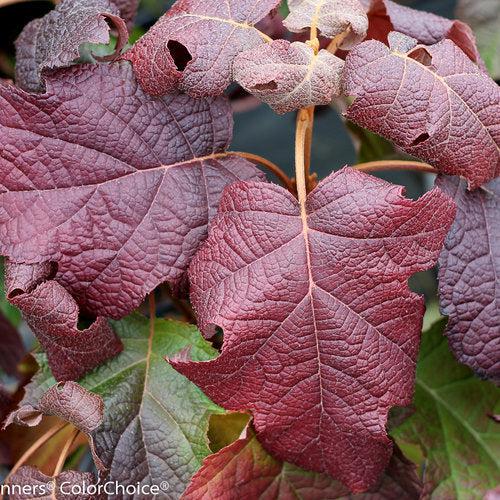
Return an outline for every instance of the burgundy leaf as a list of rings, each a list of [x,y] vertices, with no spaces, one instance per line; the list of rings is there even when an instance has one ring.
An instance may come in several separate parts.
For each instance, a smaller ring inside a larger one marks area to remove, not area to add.
[[[387,44],[389,32],[397,31],[416,39],[420,43],[430,45],[434,44],[446,38],[451,40],[474,62],[482,66],[482,61],[477,48],[474,33],[468,25],[458,20],[452,20],[427,12],[413,9],[390,0],[362,0],[368,12],[369,24],[367,39],[375,39]]]
[[[470,187],[475,188],[500,174],[500,156],[499,152],[500,136],[499,118],[500,114],[500,88],[472,62],[448,39],[429,47],[419,45],[403,54],[399,49],[402,43],[401,34],[390,38],[395,44],[392,50],[377,41],[364,42],[348,54],[345,69],[345,84],[347,93],[357,98],[346,113],[349,119],[393,141],[407,152],[429,162],[444,173],[464,176],[468,181]]]
[[[272,184],[249,182],[236,183],[226,189],[207,241],[193,261],[190,271],[193,303],[199,315],[200,328],[206,337],[212,335],[216,324],[224,329],[223,353],[215,360],[203,363],[171,360],[174,367],[202,388],[209,397],[227,409],[252,411],[260,441],[276,457],[339,479],[354,491],[363,491],[374,485],[390,459],[393,447],[384,429],[390,407],[410,405],[424,304],[422,298],[408,290],[407,278],[434,265],[455,212],[453,203],[438,188],[414,202],[403,197],[401,188],[346,167],[320,183],[302,208],[290,193]]]
[[[96,481],[92,473],[67,470],[62,472],[56,477],[51,477],[44,474],[36,468],[32,466],[22,466],[17,472],[10,477],[8,484],[13,492],[8,496],[12,500],[93,500],[97,497],[85,493],[79,494],[68,494],[72,491],[72,487],[79,486],[74,491],[85,490],[89,485],[93,485]]]
[[[6,373],[15,377],[19,376],[18,365],[26,354],[26,350],[18,331],[4,315],[4,314],[0,312],[0,368]]]
[[[72,294],[84,309],[94,314],[119,318],[138,306],[146,294],[166,280],[178,287],[182,283],[190,260],[206,236],[207,221],[215,214],[221,193],[226,185],[238,180],[263,178],[255,166],[241,158],[223,153],[231,140],[232,121],[229,104],[224,98],[196,100],[184,95],[172,94],[160,99],[149,96],[138,87],[129,64],[123,62],[110,65],[79,66],[61,70],[47,80],[48,92],[44,95],[30,95],[10,86],[0,87],[0,127],[4,148],[0,161],[0,251],[15,261],[28,262],[50,260],[58,262],[57,280]],[[45,294],[58,287],[54,284],[44,286]]]
[[[340,48],[347,50],[360,42],[365,38],[368,27],[368,21],[367,16],[359,0],[288,0],[288,4],[290,13],[284,22],[285,26],[292,32],[300,32],[313,26],[317,28],[324,37],[333,38],[348,30],[348,34],[342,41]]]
[[[20,309],[26,321],[46,352],[52,372],[57,380],[75,380],[80,378],[86,373],[108,359],[122,351],[122,344],[104,317],[100,317],[88,328],[82,331],[78,327],[79,308],[76,302],[62,285],[50,279],[52,271],[49,264],[33,265],[9,263],[6,268],[7,295],[11,303]]]
[[[133,22],[136,16],[139,3],[140,0],[111,0],[114,5],[118,8],[120,13],[120,17],[126,21],[129,28],[133,26]]]
[[[55,9],[42,18],[30,22],[24,29],[16,42],[16,84],[25,90],[34,92],[43,91],[45,87],[41,79],[43,70],[67,66],[79,57],[79,48],[84,43],[109,43],[109,21],[118,33],[118,39],[115,54],[119,53],[127,41],[128,37],[127,27],[121,17],[118,9],[111,0],[63,0]]]
[[[281,39],[286,37],[287,31],[283,23],[283,18],[280,13],[277,9],[272,11],[254,26],[255,28],[264,33],[268,36],[273,39]]]
[[[123,56],[132,62],[140,84],[151,95],[163,95],[177,88],[195,97],[221,95],[232,80],[232,67],[235,57],[242,51],[262,44],[266,36],[253,27],[279,4],[279,0],[178,0],[170,10]]]
[[[284,40],[278,40],[262,46],[243,52],[235,59],[234,72],[235,80],[244,88],[271,106],[274,110],[280,114],[314,105],[328,105],[334,97],[340,95],[340,84],[344,62],[326,50],[320,50],[317,55],[312,48],[304,43],[298,42],[291,43]]]
[[[307,500],[418,500],[422,488],[416,472],[416,467],[406,459],[397,446],[386,470],[375,487],[366,494],[352,496],[347,488],[327,475],[304,471],[290,464],[274,459],[262,448],[252,428],[247,428],[238,440],[205,459],[202,467],[193,478],[181,500],[210,500],[214,498],[226,498],[229,491],[234,498],[289,500],[299,498]]]
[[[439,259],[440,270],[439,277],[440,302],[443,314],[449,316],[446,332],[452,350],[460,362],[468,365],[479,375],[500,383],[500,290],[499,286],[500,268],[500,248],[498,244],[500,237],[500,179],[496,179],[474,192],[467,191],[465,182],[455,177],[440,176],[437,181],[437,185],[453,198],[457,205],[457,215]]]

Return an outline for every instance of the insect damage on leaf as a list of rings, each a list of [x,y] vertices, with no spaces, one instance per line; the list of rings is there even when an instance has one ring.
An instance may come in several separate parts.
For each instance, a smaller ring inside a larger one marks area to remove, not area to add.
[[[224,98],[209,98],[198,100],[176,93],[160,98],[149,97],[138,87],[129,63],[123,62],[110,65],[84,65],[54,72],[47,81],[47,94],[27,94],[11,86],[0,86],[0,129],[5,146],[0,162],[0,253],[23,262],[56,261],[58,265],[56,280],[73,295],[83,309],[96,315],[119,318],[139,305],[147,293],[167,280],[176,287],[181,285],[191,258],[205,238],[208,220],[215,214],[220,196],[225,186],[235,181],[264,178],[254,165],[241,158],[224,154],[231,138],[232,122],[229,104]]]
[[[465,55],[452,41],[446,40],[432,46],[416,46],[404,53],[399,50],[402,43],[402,34],[392,34],[390,40],[392,49],[377,41],[364,42],[351,51],[346,59],[344,82],[346,93],[357,98],[347,111],[347,118],[391,140],[407,152],[429,162],[443,173],[466,177],[471,188],[475,188],[500,174],[500,129],[497,124],[500,113],[500,88],[472,62]]]
[[[496,383],[500,383],[500,292],[497,279],[500,275],[500,248],[498,244],[500,237],[500,179],[497,178],[474,192],[469,192],[464,181],[456,177],[439,176],[436,184],[455,201],[457,206],[457,215],[439,259],[439,280],[440,302],[443,314],[449,316],[446,332],[452,350],[459,361],[468,365],[480,376],[489,378]]]
[[[423,299],[409,290],[406,281],[412,274],[431,267],[437,258],[455,211],[453,203],[440,190],[434,190],[417,201],[404,199],[400,188],[347,167],[325,179],[308,197],[304,214],[295,198],[282,188],[264,183],[236,183],[226,189],[207,241],[194,259],[190,269],[193,303],[198,313],[201,330],[207,337],[213,334],[213,324],[224,330],[223,353],[215,360],[202,364],[179,359],[170,361],[174,367],[202,388],[215,402],[231,410],[251,409],[259,438],[266,448],[277,457],[308,469],[329,473],[355,491],[363,491],[373,486],[390,459],[392,447],[385,430],[386,415],[393,405],[410,405],[423,311]]]
[[[42,72],[46,69],[52,69],[67,66],[79,57],[80,46],[85,43],[109,43],[110,39],[108,21],[118,33],[118,38],[114,58],[121,51],[127,42],[128,36],[126,24],[120,16],[120,11],[112,0],[63,0],[55,9],[42,18],[30,22],[23,30],[16,42],[16,84],[24,90],[34,92],[43,91],[45,86],[42,80]],[[131,2],[120,2],[125,5]]]
[[[233,79],[232,68],[234,59],[241,51],[264,44],[265,37],[254,26],[279,4],[279,0],[225,0],[178,0],[168,12],[123,56],[132,62],[140,84],[151,95],[163,95],[177,88],[195,97],[221,95]]]
[[[368,14],[369,24],[367,39],[374,39],[387,43],[389,33],[394,30],[416,39],[420,43],[430,45],[434,44],[446,38],[452,40],[470,59],[481,67],[483,64],[477,48],[474,33],[468,25],[458,20],[452,20],[424,11],[413,9],[407,6],[399,4],[391,0],[362,0]]]
[[[50,263],[28,265],[22,264],[8,263],[6,267],[6,290],[9,301],[21,310],[26,321],[46,352],[56,380],[77,380],[86,373],[108,359],[118,354],[122,349],[122,345],[105,318],[98,317],[89,328],[82,330],[78,329],[79,307],[75,300],[62,285],[52,279],[54,271]]]
[[[235,80],[244,88],[268,104],[278,113],[284,113],[305,107],[329,104],[333,98],[339,95],[341,90],[341,79],[344,62],[336,56],[325,50],[321,50],[315,55],[313,48],[304,43],[298,42],[291,43],[284,40],[278,40],[262,46],[240,53],[235,61],[234,68]]]
[[[285,26],[292,32],[300,32],[313,26],[317,28],[324,37],[332,38],[347,31],[347,34],[340,44],[340,48],[347,50],[351,48],[365,38],[368,27],[368,21],[367,16],[361,4],[358,0],[288,0],[288,5],[291,12],[284,21]]]

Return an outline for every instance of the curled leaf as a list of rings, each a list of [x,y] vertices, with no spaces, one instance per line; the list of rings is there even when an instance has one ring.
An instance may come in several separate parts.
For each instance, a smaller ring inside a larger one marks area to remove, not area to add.
[[[119,353],[122,348],[121,343],[105,318],[99,317],[89,328],[82,330],[78,329],[79,307],[75,300],[61,284],[51,279],[54,271],[49,263],[31,265],[9,263],[6,268],[6,280],[7,296],[11,303],[20,309],[25,319],[47,354],[51,368],[57,380],[76,380],[103,362]]]
[[[279,114],[314,105],[329,104],[334,97],[340,95],[340,83],[344,62],[326,50],[320,50],[317,55],[312,48],[304,43],[298,42],[291,43],[284,40],[278,40],[261,47],[243,52],[237,57],[234,66],[234,73],[236,81],[247,90],[268,104]]]
[[[220,196],[226,185],[238,180],[261,179],[262,175],[254,165],[239,157],[224,153],[231,139],[232,125],[230,106],[225,98],[194,99],[177,93],[155,99],[141,91],[135,79],[130,64],[122,62],[108,65],[83,65],[58,71],[47,79],[48,93],[29,95],[11,86],[0,86],[0,129],[5,146],[0,161],[0,252],[15,261],[31,263],[50,260],[57,263],[56,281],[69,291],[83,309],[96,315],[119,318],[136,308],[147,294],[162,282],[168,281],[177,288],[184,283],[186,271],[192,257],[206,236],[207,224],[216,211]],[[56,286],[44,284],[42,289],[48,296]]]
[[[324,37],[331,38],[348,31],[347,35],[343,40],[339,47],[346,50],[351,48],[365,38],[368,27],[368,21],[367,16],[361,4],[358,0],[288,0],[288,4],[290,13],[284,22],[285,26],[292,32],[300,32],[313,26],[317,27]]]
[[[413,9],[407,6],[399,4],[391,0],[362,0],[368,12],[369,26],[367,39],[375,39],[387,44],[388,35],[392,31],[397,31],[416,39],[419,43],[431,45],[445,39],[450,39],[474,62],[480,66],[483,64],[477,48],[474,34],[469,26],[461,21],[448,19],[425,11]]]
[[[500,249],[497,243],[500,238],[500,179],[496,179],[474,192],[469,192],[464,181],[455,177],[439,176],[436,184],[453,199],[457,206],[457,215],[439,259],[439,281],[440,303],[443,314],[449,316],[446,332],[452,350],[459,361],[471,367],[479,376],[488,378],[500,384],[500,292],[499,288],[500,266]]]
[[[50,12],[42,18],[30,22],[23,30],[16,42],[16,84],[27,91],[35,92],[44,90],[45,86],[42,80],[42,72],[47,69],[52,69],[67,66],[79,57],[79,48],[84,43],[109,43],[110,38],[108,21],[115,28],[118,34],[115,56],[121,51],[127,42],[128,36],[127,28],[116,5],[110,0],[63,0]]]
[[[444,173],[463,176],[467,179],[470,187],[475,188],[500,174],[500,129],[497,124],[500,113],[500,88],[485,74],[449,39],[432,46],[406,46],[408,52],[400,52],[402,41],[400,34],[391,49],[377,41],[367,41],[356,47],[347,57],[344,73],[346,92],[357,98],[347,111],[347,118],[391,140],[407,152],[427,161]]]
[[[163,95],[177,88],[195,97],[221,95],[233,79],[232,68],[234,59],[240,52],[263,44],[266,37],[253,26],[260,21],[279,4],[279,0],[222,0],[178,0],[173,6],[124,56],[133,63],[139,82],[145,91],[153,95]]]
[[[424,306],[422,298],[411,292],[406,284],[410,275],[433,266],[454,215],[454,204],[438,188],[414,202],[403,197],[401,188],[346,167],[328,177],[309,195],[303,212],[296,199],[282,188],[266,183],[237,182],[226,189],[206,244],[201,248],[190,267],[191,299],[198,313],[200,329],[207,337],[214,333],[213,324],[224,329],[224,345],[219,358],[203,363],[170,360],[174,367],[204,390],[207,395],[228,410],[252,410],[259,440],[274,456],[308,469],[329,473],[357,492],[367,490],[375,484],[392,455],[392,444],[384,429],[390,407],[411,404],[415,365]]]

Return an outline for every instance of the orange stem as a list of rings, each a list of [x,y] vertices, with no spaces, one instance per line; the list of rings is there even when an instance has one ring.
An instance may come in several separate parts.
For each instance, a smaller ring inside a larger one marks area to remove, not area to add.
[[[67,457],[71,447],[77,438],[80,431],[75,428],[73,432],[66,442],[62,450],[57,463],[54,469],[53,476],[54,478],[58,476],[62,471]]]
[[[436,174],[439,173],[437,169],[428,164],[420,162],[414,161],[385,160],[384,160],[380,161],[375,161],[363,163],[353,166],[356,169],[365,172],[372,172],[384,170],[397,171],[406,171],[411,170]]]

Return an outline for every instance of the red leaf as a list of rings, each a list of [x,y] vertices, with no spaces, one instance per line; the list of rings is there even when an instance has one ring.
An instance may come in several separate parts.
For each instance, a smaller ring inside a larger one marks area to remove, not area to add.
[[[351,51],[347,57],[344,76],[347,93],[357,98],[347,112],[347,117],[359,125],[367,128],[393,141],[407,152],[429,162],[444,173],[464,176],[473,188],[477,187],[500,174],[500,128],[497,123],[500,112],[500,90],[496,83],[483,73],[448,39],[431,47],[417,46],[410,50],[407,37],[407,53],[401,52],[402,36],[394,34],[390,41],[394,42],[392,50],[377,41],[364,42]]]
[[[279,4],[279,0],[178,0],[170,10],[123,56],[132,62],[140,84],[151,95],[163,95],[177,88],[195,97],[221,95],[232,80],[232,64],[238,53],[262,44],[264,40],[263,34],[253,27]]]
[[[280,114],[314,105],[328,105],[332,99],[340,94],[340,84],[344,62],[326,50],[320,50],[316,55],[312,47],[300,42],[291,43],[284,40],[277,40],[263,46],[240,53],[235,61],[234,70],[235,80],[244,88],[271,106],[274,110]]]
[[[452,350],[460,362],[468,365],[479,375],[500,383],[500,297],[498,283],[500,272],[500,248],[498,244],[500,237],[500,179],[496,179],[477,191],[467,192],[465,183],[457,178],[441,176],[437,180],[437,185],[457,203],[457,217],[445,242],[445,246],[439,258],[440,271],[439,275],[440,303],[443,313],[449,317],[446,333]]]
[[[229,105],[224,98],[196,100],[184,95],[172,94],[160,99],[148,96],[138,87],[129,63],[74,67],[52,74],[47,82],[48,92],[43,95],[30,95],[10,86],[0,86],[0,127],[4,148],[0,162],[0,251],[15,261],[32,263],[49,260],[58,262],[57,280],[73,295],[84,309],[98,315],[119,318],[138,306],[146,295],[164,280],[180,286],[190,260],[206,236],[207,221],[215,214],[220,195],[226,185],[238,180],[263,178],[257,169],[246,160],[223,153],[230,142],[232,125]]]
[[[309,196],[302,215],[297,200],[283,188],[265,183],[237,183],[226,189],[207,241],[194,259],[190,271],[193,303],[199,315],[201,331],[207,336],[212,335],[214,323],[224,329],[223,353],[215,360],[204,363],[172,360],[174,367],[202,388],[214,401],[228,409],[252,411],[260,440],[274,456],[305,468],[328,473],[342,481],[354,491],[363,491],[374,485],[390,458],[392,446],[384,428],[391,406],[411,404],[415,367],[424,306],[423,299],[409,290],[406,281],[414,273],[429,268],[434,264],[454,215],[454,205],[440,190],[434,190],[417,201],[404,199],[400,188],[347,167],[325,179]]]
[[[118,36],[115,55],[119,53],[126,43],[128,38],[127,28],[116,5],[110,0],[63,0],[55,9],[42,18],[30,22],[23,30],[16,42],[16,84],[27,91],[43,91],[45,87],[41,79],[43,70],[58,68],[70,65],[73,61],[79,57],[79,48],[84,43],[109,43],[110,39],[108,22],[117,30]]]
[[[8,264],[6,270],[6,278],[7,296],[12,304],[19,308],[28,324],[46,352],[52,372],[57,380],[76,380],[106,360],[118,354],[122,349],[122,344],[106,320],[100,316],[88,329],[82,330],[78,328],[79,309],[76,302],[60,284],[50,279],[52,272],[49,264],[36,265],[16,264]]]
[[[253,499],[284,500],[300,498],[311,500],[347,500],[352,498],[349,491],[343,485],[324,474],[313,473],[302,470],[290,464],[274,459],[262,448],[252,428],[247,428],[240,439],[205,459],[202,467],[193,478],[181,500],[209,500],[215,498],[225,499],[229,491],[233,497]],[[357,495],[355,500],[418,500],[422,488],[416,472],[416,467],[403,456],[397,446],[388,467],[376,486],[365,495]]]
[[[0,311],[0,368],[8,374],[15,377],[19,377],[18,365],[22,360],[26,353],[26,350],[18,331]]]
[[[451,40],[474,62],[482,66],[482,61],[476,45],[476,40],[473,32],[467,24],[457,20],[452,20],[427,12],[413,9],[396,3],[390,0],[362,0],[368,12],[369,24],[367,39],[375,39],[387,44],[389,32],[397,31],[414,38],[420,43],[430,45],[434,44],[446,38]]]

